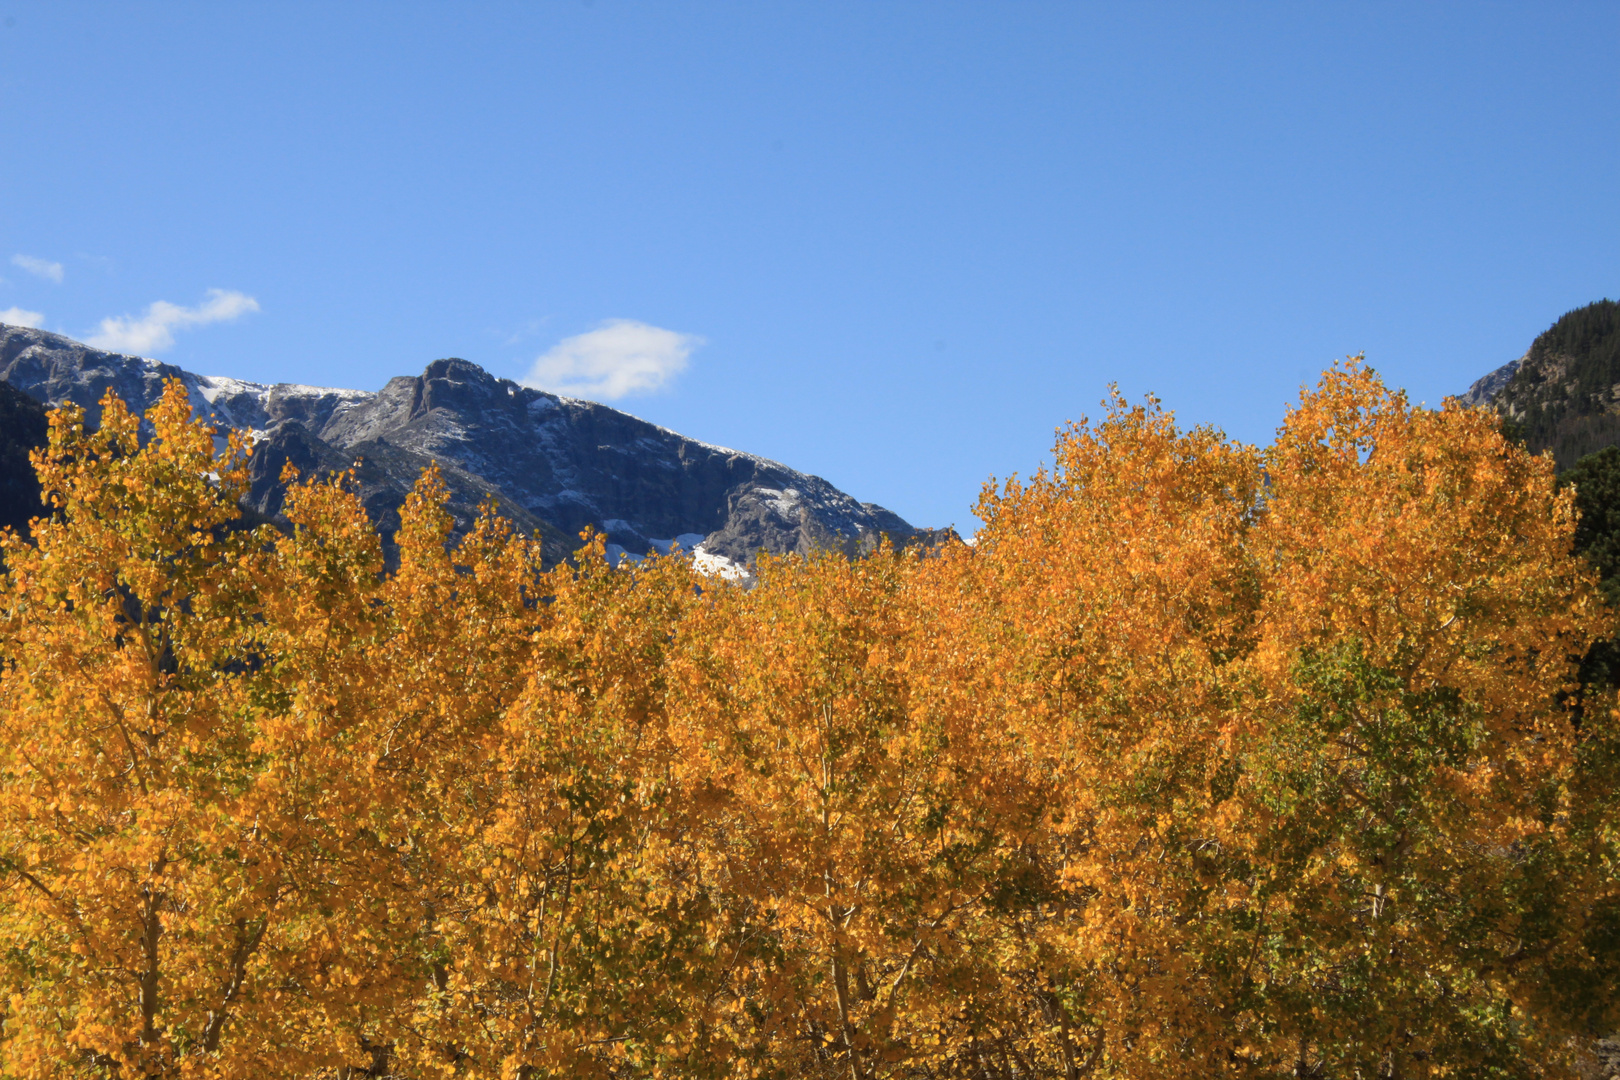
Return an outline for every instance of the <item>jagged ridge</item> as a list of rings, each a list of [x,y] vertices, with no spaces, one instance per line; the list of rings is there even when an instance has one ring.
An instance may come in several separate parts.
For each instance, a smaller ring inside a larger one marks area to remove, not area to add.
[[[446,475],[458,528],[467,528],[481,500],[493,498],[518,527],[543,539],[549,559],[562,558],[586,525],[606,532],[614,552],[639,557],[679,541],[683,547],[697,547],[713,568],[741,570],[762,550],[777,554],[833,547],[853,553],[874,547],[884,533],[901,543],[931,536],[882,507],[856,500],[825,481],[770,460],[694,440],[603,405],[520,386],[461,359],[436,360],[419,376],[396,377],[377,393],[202,376],[157,361],[96,350],[62,336],[20,327],[0,326],[0,379],[47,404],[78,403],[96,419],[96,403],[109,387],[138,411],[151,406],[171,376],[186,383],[195,411],[221,425],[255,432],[251,508],[274,517],[281,507],[280,469],[289,460],[307,474],[356,466],[360,494],[385,535],[393,533],[405,494],[424,466],[437,462]]]

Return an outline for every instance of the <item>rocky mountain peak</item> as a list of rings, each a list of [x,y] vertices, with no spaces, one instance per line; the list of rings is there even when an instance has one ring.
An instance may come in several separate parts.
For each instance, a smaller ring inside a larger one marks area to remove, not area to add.
[[[167,377],[184,381],[196,412],[220,425],[255,432],[251,509],[275,518],[282,504],[281,467],[290,461],[306,475],[354,467],[359,493],[386,536],[397,527],[399,507],[423,468],[437,463],[451,491],[450,510],[461,529],[469,526],[481,503],[491,499],[523,530],[542,539],[548,558],[562,559],[586,526],[606,533],[614,556],[638,557],[679,544],[720,572],[744,573],[760,550],[776,554],[824,549],[869,550],[886,534],[898,543],[931,537],[886,509],[854,499],[822,479],[760,457],[693,440],[610,407],[524,387],[460,358],[435,359],[417,376],[397,376],[376,392],[200,376],[156,361],[100,351],[44,331],[0,325],[0,380],[50,406],[72,401],[91,409],[109,387],[134,409],[143,411],[156,401]]]

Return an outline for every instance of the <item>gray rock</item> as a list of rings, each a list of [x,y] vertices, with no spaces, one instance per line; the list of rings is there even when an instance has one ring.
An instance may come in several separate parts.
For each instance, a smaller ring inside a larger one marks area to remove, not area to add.
[[[1620,1036],[1612,1036],[1590,1042],[1579,1064],[1582,1080],[1620,1080]]]
[[[830,548],[854,553],[873,549],[885,533],[898,544],[935,541],[933,531],[915,529],[889,510],[856,500],[828,483],[770,460],[696,441],[606,406],[521,386],[459,358],[433,361],[420,376],[395,378],[376,393],[199,376],[152,360],[101,352],[55,334],[0,325],[0,379],[51,405],[71,400],[92,410],[106,389],[114,389],[132,408],[143,411],[156,401],[166,378],[181,378],[198,416],[258,435],[251,505],[273,517],[281,508],[280,468],[289,459],[307,474],[358,466],[357,488],[386,536],[396,528],[398,508],[421,469],[434,462],[443,469],[458,527],[465,528],[482,499],[494,499],[520,529],[543,538],[549,558],[561,558],[587,525],[603,532],[617,549],[634,556],[667,549],[676,538],[702,536],[701,554],[744,569],[761,550],[778,554]]]
[[[1474,382],[1465,393],[1459,396],[1460,402],[1470,407],[1481,407],[1490,406],[1501,391],[1512,381],[1528,355],[1493,370]]]
[[[391,540],[400,525],[400,511],[410,490],[423,471],[436,463],[449,494],[446,506],[458,534],[468,531],[485,502],[491,502],[518,530],[541,540],[543,560],[549,565],[562,560],[576,545],[554,527],[517,505],[485,480],[451,464],[393,446],[383,439],[369,440],[344,449],[335,448],[311,433],[300,419],[287,419],[275,423],[256,444],[249,462],[250,488],[243,506],[279,524],[288,524],[283,512],[286,489],[280,478],[289,461],[304,476],[325,476],[353,469],[351,486],[384,539],[385,554],[391,562],[394,554]]]
[[[91,424],[99,423],[99,401],[109,388],[134,409],[143,411],[160,397],[165,379],[187,375],[182,370],[156,361],[103,352],[64,337],[37,330],[0,324],[0,379],[40,401],[53,406],[71,403],[85,407]]]

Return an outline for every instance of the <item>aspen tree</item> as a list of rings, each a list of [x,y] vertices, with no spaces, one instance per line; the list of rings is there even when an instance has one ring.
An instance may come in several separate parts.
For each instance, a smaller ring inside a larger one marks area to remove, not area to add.
[[[539,582],[535,625],[522,636],[526,666],[496,724],[481,730],[477,765],[443,795],[455,815],[435,930],[449,960],[433,1022],[439,1038],[462,1048],[457,1075],[488,1077],[661,1075],[700,1076],[710,1071],[706,977],[714,952],[705,902],[688,873],[689,855],[669,821],[673,799],[664,726],[666,650],[694,594],[695,576],[680,560],[654,560],[634,574],[608,567],[600,536]]]
[[[253,582],[244,565],[255,538],[229,529],[245,479],[243,444],[233,435],[216,461],[210,429],[192,421],[183,387],[173,381],[149,417],[153,436],[141,446],[138,421],[109,393],[97,432],[84,431],[82,410],[70,407],[51,414],[51,446],[33,457],[55,512],[35,524],[36,548],[9,534],[2,541],[7,572],[0,586],[0,949],[7,995],[0,1071],[9,1076],[179,1077],[204,1060],[218,1064],[218,1075],[245,1075],[275,1005],[253,992],[263,946],[296,882],[254,809],[260,760],[249,673],[240,662],[251,631]]]
[[[1613,689],[1576,686],[1579,658],[1618,630],[1591,568],[1572,554],[1573,498],[1483,412],[1413,407],[1356,360],[1325,373],[1263,451],[1113,396],[1102,420],[1061,430],[1050,470],[985,489],[977,543],[851,560],[829,554],[762,560],[754,589],[705,580],[678,557],[611,568],[599,536],[555,569],[489,508],[454,540],[442,480],[430,469],[405,503],[392,567],[347,475],[287,480],[289,532],[244,529],[236,519],[248,447],[195,421],[178,382],[142,424],[110,396],[98,432],[62,409],[36,465],[54,508],[29,543],[0,538],[0,1077],[143,1078],[876,1078],[1573,1077],[1582,1038],[1613,1030],[1620,947],[1615,775],[1620,747]]]

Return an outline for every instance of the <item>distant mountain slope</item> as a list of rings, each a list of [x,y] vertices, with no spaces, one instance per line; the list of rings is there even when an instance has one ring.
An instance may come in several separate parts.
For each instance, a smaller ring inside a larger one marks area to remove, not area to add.
[[[1478,380],[1462,398],[1469,404],[1490,404],[1512,421],[1532,451],[1551,449],[1560,470],[1568,469],[1580,459],[1607,446],[1620,444],[1620,304],[1606,299],[1566,313],[1536,339],[1524,356]]]
[[[28,458],[28,452],[46,444],[48,427],[44,408],[30,396],[0,382],[0,527],[8,526],[20,532],[26,532],[29,520],[43,512],[40,488]]]
[[[780,554],[832,547],[854,552],[873,547],[884,533],[901,542],[928,536],[883,507],[857,501],[825,481],[763,458],[699,442],[603,405],[525,388],[461,359],[434,360],[420,376],[398,376],[377,393],[205,377],[149,359],[107,353],[44,331],[0,325],[0,380],[49,405],[72,401],[91,410],[109,386],[137,411],[150,406],[170,376],[184,380],[196,411],[221,425],[256,431],[251,508],[273,516],[281,507],[280,469],[289,459],[307,474],[358,465],[361,496],[386,535],[392,532],[409,486],[429,462],[440,464],[452,492],[450,510],[465,529],[483,498],[494,498],[520,528],[543,539],[549,559],[562,558],[586,525],[606,532],[614,551],[639,556],[678,541],[717,569],[744,568],[759,550]]]

